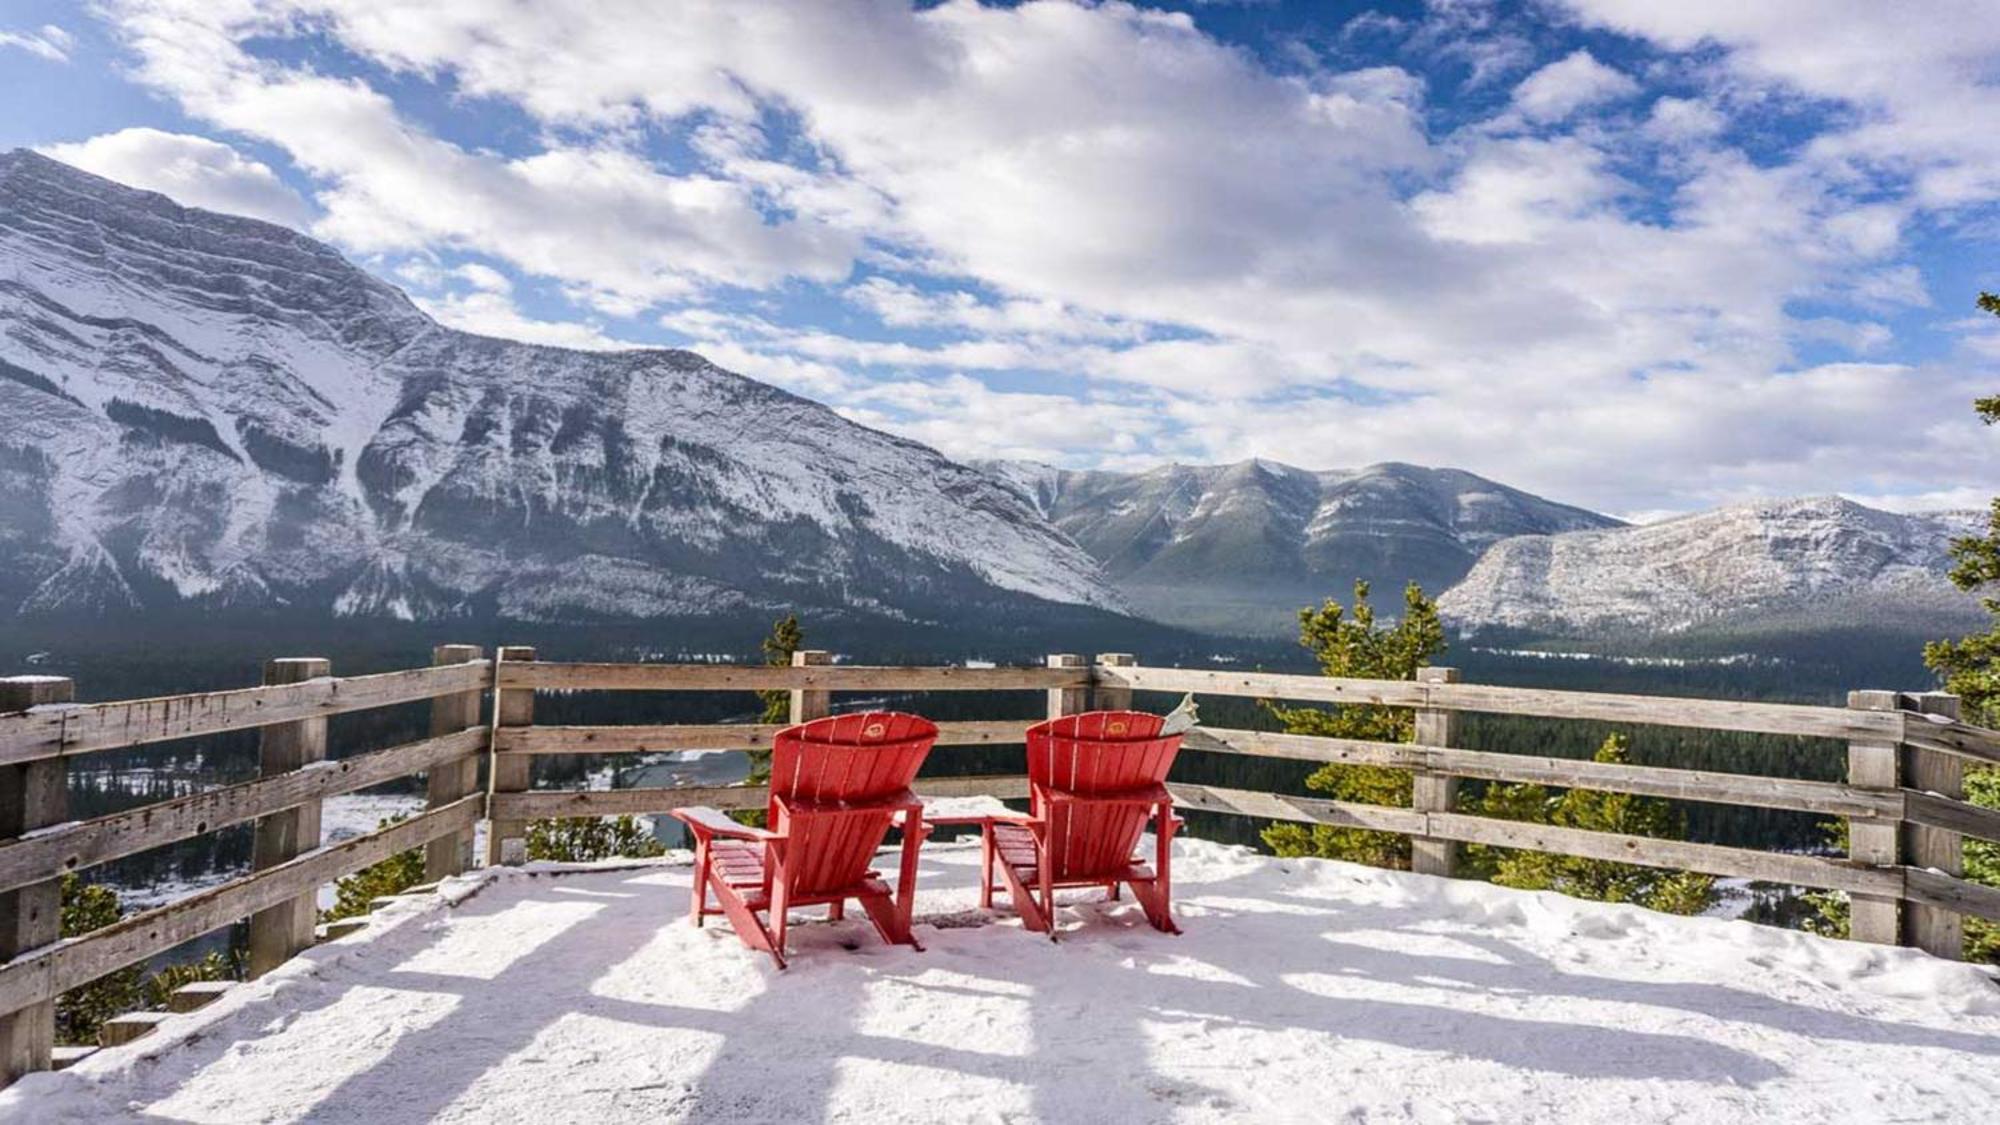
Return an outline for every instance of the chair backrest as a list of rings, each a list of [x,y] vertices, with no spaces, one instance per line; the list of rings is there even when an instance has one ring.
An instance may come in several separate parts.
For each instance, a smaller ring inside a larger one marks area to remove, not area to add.
[[[1032,812],[1050,822],[1049,851],[1056,880],[1079,879],[1120,871],[1128,864],[1151,809],[1130,804],[1094,804],[1087,799],[1091,794],[1114,793],[1164,782],[1182,743],[1182,735],[1160,735],[1164,718],[1149,713],[1129,711],[1099,711],[1053,719],[1028,729],[1027,740]],[[1083,799],[1054,803],[1045,798],[1052,790]]]
[[[841,889],[861,879],[892,824],[892,812],[865,814],[799,812],[798,804],[841,802],[866,803],[908,790],[938,736],[937,725],[918,715],[896,712],[867,712],[829,717],[786,728],[775,737],[770,785],[769,824],[791,838],[786,853],[795,891],[801,895]],[[790,816],[781,808],[780,798],[794,802]]]

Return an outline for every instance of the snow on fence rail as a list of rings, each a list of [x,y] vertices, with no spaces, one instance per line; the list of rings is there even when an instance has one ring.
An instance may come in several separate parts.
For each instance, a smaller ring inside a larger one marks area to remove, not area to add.
[[[47,676],[0,680],[0,1083],[49,1064],[55,996],[249,916],[252,973],[262,973],[310,943],[317,888],[407,848],[425,847],[428,879],[470,866],[473,822],[490,821],[485,863],[522,862],[529,818],[659,812],[692,804],[751,809],[765,802],[763,786],[532,791],[529,765],[539,755],[769,749],[776,724],[535,725],[536,691],[790,691],[792,722],[830,714],[834,692],[1043,691],[1049,716],[1130,705],[1135,690],[1413,708],[1417,738],[1406,744],[1198,727],[1186,745],[1201,752],[1384,766],[1413,772],[1413,807],[1396,808],[1176,782],[1169,787],[1185,807],[1235,815],[1409,834],[1416,870],[1450,875],[1457,843],[1478,843],[1842,890],[1852,895],[1854,937],[1958,956],[1961,914],[2000,920],[2000,891],[1958,879],[1962,836],[2000,840],[2000,814],[1962,800],[1964,762],[2000,763],[2000,734],[1959,722],[1953,697],[1857,691],[1846,708],[1529,689],[1459,683],[1453,669],[1425,668],[1416,682],[1139,667],[1128,655],[1050,656],[1045,667],[982,668],[837,666],[825,652],[799,652],[792,667],[537,662],[533,648],[506,647],[487,660],[475,646],[442,645],[429,668],[339,679],[321,659],[271,661],[262,687],[115,703],[72,705],[70,681]],[[1848,742],[1849,781],[1841,783],[1483,752],[1452,745],[1461,711],[1809,736]],[[1596,832],[1468,815],[1454,810],[1458,779],[1531,783],[1844,816],[1852,843],[1848,860]],[[56,899],[62,874],[249,821],[257,826],[254,872],[83,936],[58,941]],[[258,727],[262,778],[89,820],[65,820],[64,773],[69,758],[95,751]],[[417,773],[429,779],[429,809],[418,817],[328,848],[319,846],[319,800]],[[326,716],[424,700],[431,701],[430,737],[326,762]],[[924,795],[1024,797],[1026,778],[1010,775],[919,779]],[[1019,744],[1025,719],[942,722],[941,746]]]

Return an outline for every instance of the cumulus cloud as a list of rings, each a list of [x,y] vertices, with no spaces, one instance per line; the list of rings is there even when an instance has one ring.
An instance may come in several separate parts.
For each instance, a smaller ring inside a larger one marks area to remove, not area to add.
[[[81,142],[46,146],[41,151],[53,158],[119,182],[165,194],[185,205],[252,217],[303,229],[311,219],[311,207],[266,164],[247,158],[228,145],[207,138],[140,127],[100,135]]]
[[[1546,122],[1560,120],[1587,106],[1631,96],[1638,92],[1638,84],[1626,74],[1595,59],[1588,50],[1580,49],[1562,59],[1538,69],[1519,84],[1513,92],[1513,105],[1529,120]]]
[[[1526,74],[1488,118],[1437,125],[1440,91],[1397,65],[1276,69],[1205,32],[1197,17],[1117,2],[911,5],[895,0],[501,2],[390,6],[351,0],[108,0],[141,79],[200,121],[280,147],[318,186],[318,232],[364,253],[472,253],[614,316],[644,315],[717,360],[964,455],[1011,452],[1077,464],[1267,455],[1318,467],[1389,458],[1461,465],[1584,503],[1628,511],[1785,490],[1926,491],[1980,458],[1960,402],[1967,377],[1896,364],[1888,316],[1930,300],[1907,236],[1926,217],[2000,199],[2000,108],[1990,101],[1995,31],[1943,32],[1854,3],[1833,20],[1781,4],[1570,0],[1573,18],[1661,53],[1702,52],[1699,63],[1618,69],[1582,48],[1554,54],[1480,2],[1433,3],[1421,20],[1363,20],[1348,40],[1403,36],[1402,52],[1460,60],[1489,107],[1511,77]],[[1832,105],[1816,135],[1777,157],[1733,145],[1732,116],[1766,88]],[[536,127],[490,146],[430,130],[391,95],[410,82],[450,91],[453,112],[500,105]],[[507,289],[462,272],[431,300],[438,315],[524,333]],[[1879,455],[1881,401],[1934,438]],[[269,44],[303,35],[353,65],[306,68]],[[1801,342],[1885,361],[1801,367]]]

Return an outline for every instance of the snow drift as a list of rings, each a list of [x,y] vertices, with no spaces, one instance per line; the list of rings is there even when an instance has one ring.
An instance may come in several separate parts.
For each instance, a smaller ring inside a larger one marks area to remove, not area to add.
[[[666,862],[579,874],[511,870],[447,883],[447,896],[392,906],[361,934],[325,945],[130,1047],[102,1052],[67,1072],[31,1076],[0,1096],[0,1121],[296,1122],[714,1120],[1391,1121],[1688,1121],[1987,1120],[2000,1095],[2000,988],[1981,970],[1919,953],[1316,860],[1280,861],[1204,841],[1183,840],[1176,866],[1182,938],[1148,930],[1136,907],[1078,895],[1057,945],[976,909],[976,846],[928,847],[918,908],[923,953],[882,945],[859,919],[793,930],[794,967],[780,974],[719,926],[687,926],[688,867]]]

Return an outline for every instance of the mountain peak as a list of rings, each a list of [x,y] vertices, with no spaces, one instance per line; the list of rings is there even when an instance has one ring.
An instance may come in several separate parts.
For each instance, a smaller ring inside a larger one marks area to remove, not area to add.
[[[1345,597],[1358,578],[1391,592],[1414,580],[1435,594],[1460,579],[1487,545],[1506,536],[1612,526],[1618,521],[1546,500],[1461,471],[1386,462],[1359,470],[1311,471],[1258,457],[1222,465],[1170,465],[1129,473],[1000,463],[987,468],[1009,482],[1094,557],[1134,603],[1162,621],[1228,632],[1288,633],[1296,628],[1296,608],[1331,595]]]
[[[858,425],[811,401],[722,370],[689,351],[586,353],[485,338],[446,329],[330,247],[281,226],[193,209],[19,149],[0,159],[0,315],[13,324],[0,349],[0,611],[135,603],[150,609],[189,605],[411,616],[479,614],[529,620],[606,620],[794,608],[908,620],[980,604],[1120,606],[1091,560],[1011,491],[919,444]],[[44,587],[71,580],[103,588],[88,595]]]
[[[1948,583],[1950,541],[1977,527],[1969,514],[1905,515],[1879,510],[1834,494],[1749,501],[1649,524],[1502,540],[1440,602],[1440,610],[1463,628],[1505,627],[1570,636],[1682,632],[1720,621],[1742,628],[1783,615],[1800,621],[1820,614],[1850,624],[1892,614],[1953,620],[1976,608],[1976,601]]]

